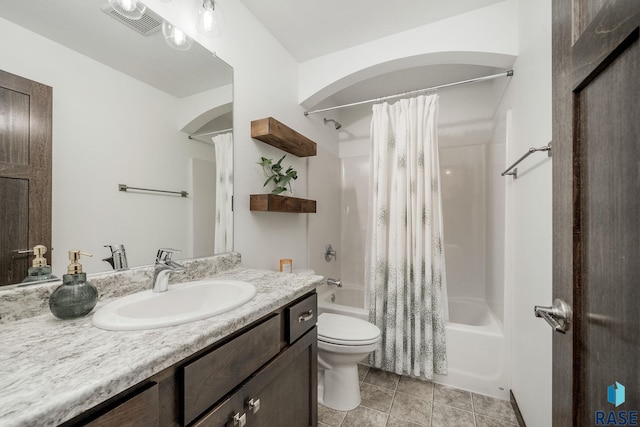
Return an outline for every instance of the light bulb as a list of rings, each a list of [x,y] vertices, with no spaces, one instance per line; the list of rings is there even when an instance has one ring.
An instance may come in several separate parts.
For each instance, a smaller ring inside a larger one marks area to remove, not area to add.
[[[147,8],[143,4],[136,0],[109,0],[111,7],[119,14],[129,19],[133,20],[137,20],[141,19],[145,12]]]
[[[175,49],[180,50],[188,50],[191,48],[193,41],[187,34],[177,27],[171,24],[164,20],[162,26],[162,31],[166,41],[168,45]]]
[[[198,10],[197,28],[200,33],[209,37],[219,37],[223,31],[224,23],[224,15],[220,4],[212,0],[203,0],[202,7]]]
[[[120,0],[120,4],[123,9],[129,12],[135,10],[137,3],[137,1],[135,0]]]

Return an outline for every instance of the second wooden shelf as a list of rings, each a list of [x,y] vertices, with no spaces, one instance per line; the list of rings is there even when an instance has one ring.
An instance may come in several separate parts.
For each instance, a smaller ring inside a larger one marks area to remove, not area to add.
[[[299,213],[316,213],[316,201],[312,200],[271,194],[252,194],[250,197],[250,211],[276,212]]]

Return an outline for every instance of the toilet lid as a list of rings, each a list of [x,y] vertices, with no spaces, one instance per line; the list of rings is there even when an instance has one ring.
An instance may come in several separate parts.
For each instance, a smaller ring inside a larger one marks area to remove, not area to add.
[[[378,341],[380,336],[380,331],[378,327],[366,321],[353,317],[329,313],[323,313],[318,316],[317,322],[318,332],[318,339],[325,342],[342,345],[365,345],[374,343]]]

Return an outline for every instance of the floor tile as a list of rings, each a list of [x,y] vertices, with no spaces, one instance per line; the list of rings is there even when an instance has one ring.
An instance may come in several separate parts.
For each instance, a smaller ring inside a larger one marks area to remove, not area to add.
[[[405,420],[397,418],[390,416],[388,421],[386,427],[424,427],[424,425],[415,423]]]
[[[400,376],[396,374],[391,372],[387,372],[376,368],[370,368],[367,373],[364,379],[364,382],[381,387],[387,388],[395,391],[399,380]]]
[[[362,383],[360,387],[361,393],[361,401],[360,405],[387,413],[389,413],[394,395],[394,391],[366,383]]]
[[[343,421],[347,413],[347,412],[340,411],[334,410],[318,403],[318,421],[330,427],[339,427]]]
[[[448,406],[452,406],[464,410],[473,411],[474,409],[470,392],[439,384],[435,384],[434,389],[434,402],[438,402]]]
[[[510,402],[508,401],[498,399],[473,393],[473,402],[475,413],[483,415],[513,424],[517,424],[517,419]]]
[[[517,427],[519,424],[514,424],[492,418],[481,415],[476,413],[475,417],[476,421],[476,427]]]
[[[433,399],[433,389],[434,387],[432,382],[411,377],[402,375],[404,376],[401,376],[397,387],[397,391],[414,396],[429,400]]]
[[[385,427],[387,422],[388,414],[369,408],[362,406],[360,406],[355,409],[348,412],[344,421],[340,427]]]
[[[396,392],[390,413],[394,417],[424,425],[430,425],[432,404],[431,400],[426,400],[402,393]]]
[[[475,427],[474,416],[473,412],[466,411],[434,402],[433,407],[431,423],[431,427]]]
[[[318,427],[503,427],[518,427],[517,418],[509,402],[408,376],[402,376],[360,364],[358,370],[361,393],[361,404],[353,411],[337,411],[320,404],[318,406]]]

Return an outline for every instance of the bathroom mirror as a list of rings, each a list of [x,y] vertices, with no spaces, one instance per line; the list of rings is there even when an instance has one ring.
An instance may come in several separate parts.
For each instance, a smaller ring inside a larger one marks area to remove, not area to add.
[[[233,220],[231,211],[232,177],[233,69],[195,41],[188,51],[173,50],[165,41],[161,29],[162,19],[149,10],[140,21],[115,18],[107,0],[2,0],[0,6],[1,68],[5,71],[53,87],[52,174],[52,251],[46,254],[58,278],[66,272],[67,250],[81,250],[94,256],[81,259],[87,273],[107,271],[112,267],[102,260],[111,254],[104,245],[124,244],[130,267],[151,264],[159,247],[170,247],[182,251],[174,257],[181,259],[233,250]],[[121,184],[136,188],[169,191],[165,193],[141,190],[121,191]]]

